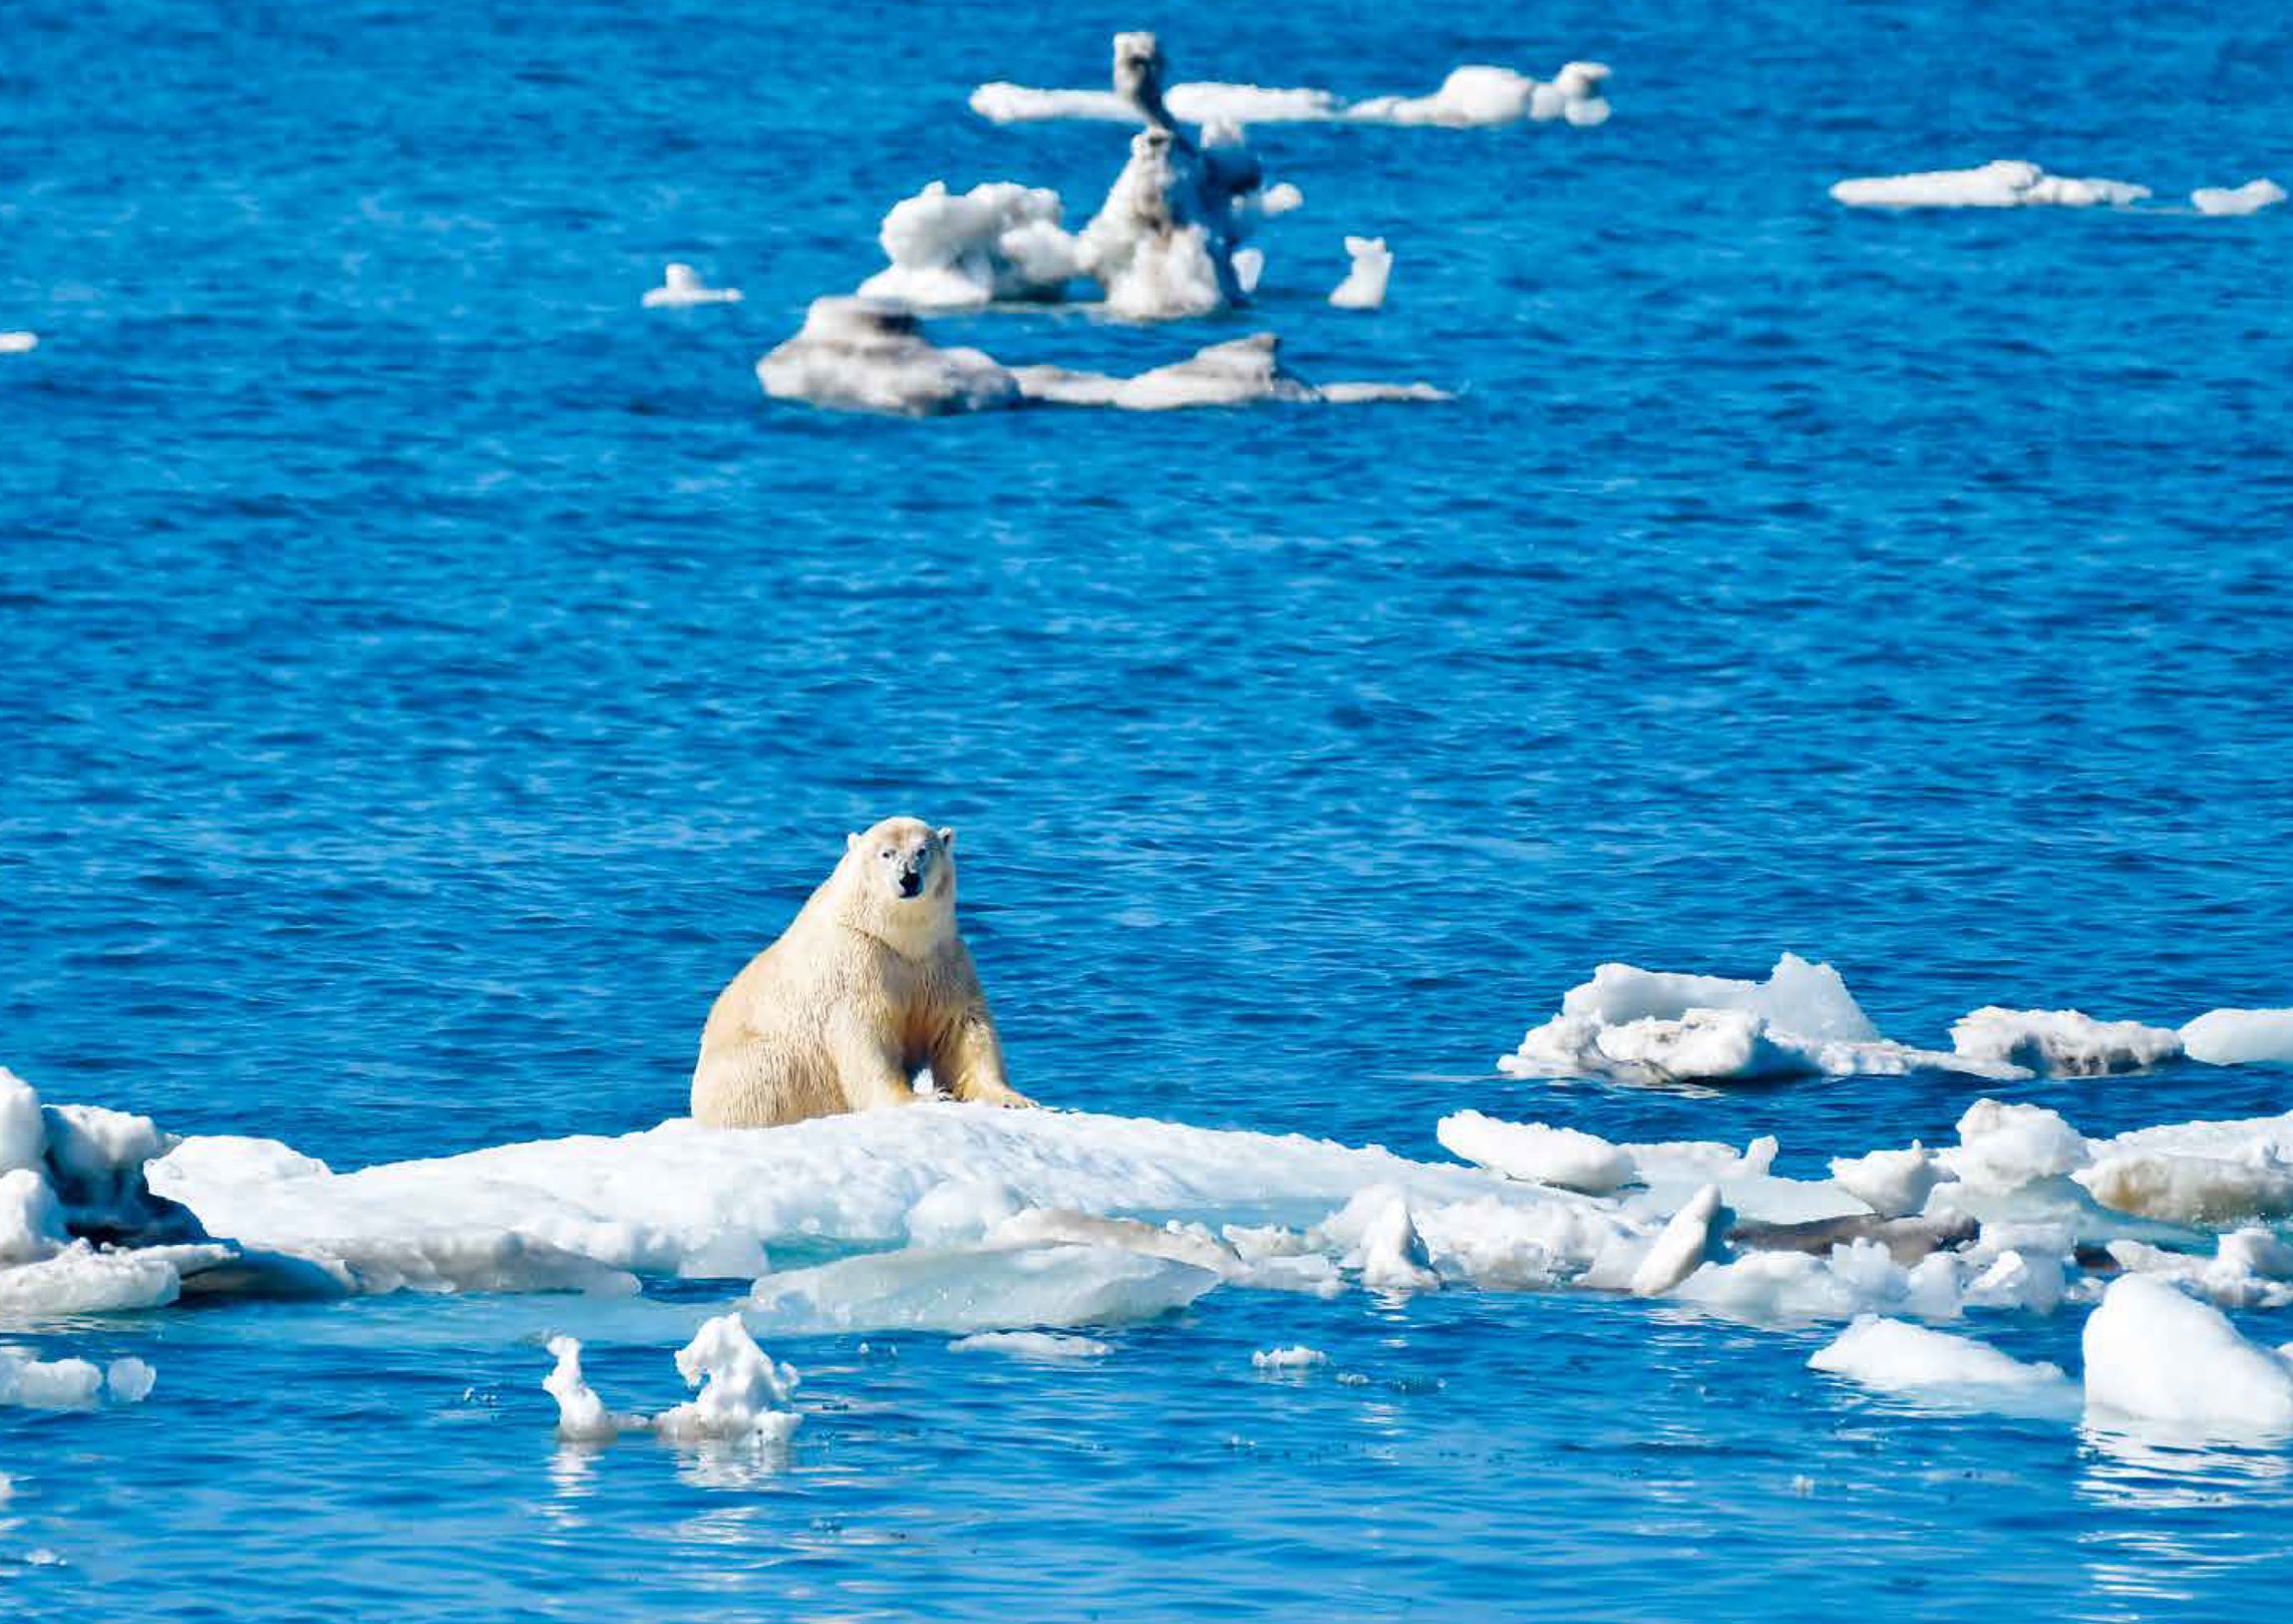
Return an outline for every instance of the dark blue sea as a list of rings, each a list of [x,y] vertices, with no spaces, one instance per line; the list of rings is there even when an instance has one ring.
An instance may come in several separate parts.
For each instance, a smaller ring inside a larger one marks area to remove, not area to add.
[[[645,1127],[680,1114],[708,1002],[871,820],[905,811],[961,828],[965,922],[1020,1088],[1050,1106],[1339,1139],[1436,1159],[1435,1121],[1465,1107],[1636,1140],[1782,1138],[1781,1172],[1950,1130],[1984,1085],[1938,1074],[1692,1094],[1511,1081],[1492,1064],[1601,961],[1758,977],[1787,949],[1833,964],[1888,1035],[1928,1045],[1983,1003],[2177,1023],[2212,1007],[2292,1005],[2293,205],[2239,219],[2173,210],[2191,188],[2293,173],[2293,19],[2261,3],[2086,8],[1922,0],[1645,5],[932,6],[17,0],[0,51],[0,326],[41,336],[0,363],[0,1060],[49,1098],[146,1113],[171,1134],[275,1137],[337,1168]],[[1451,1291],[1401,1302],[1221,1290],[1076,1366],[964,1357],[935,1336],[783,1338],[809,1418],[776,1470],[726,1471],[653,1441],[562,1451],[533,1340],[420,1293],[307,1306],[188,1306],[0,1329],[10,1347],[153,1363],[149,1401],[83,1413],[0,1408],[0,1612],[29,1619],[2274,1619],[2293,1574],[2293,1452],[2114,1449],[2062,1423],[1914,1411],[1802,1369],[1836,1327],[1755,1330],[1592,1294]],[[880,268],[879,217],[932,178],[1056,186],[1080,225],[1124,162],[1119,126],[987,124],[965,108],[979,82],[1100,86],[1113,31],[1156,28],[1179,76],[1423,95],[1458,63],[1612,65],[1608,124],[1468,130],[1266,125],[1251,144],[1307,203],[1265,229],[1266,282],[1250,310],[1161,327],[1002,310],[930,326],[1004,358],[1133,372],[1262,329],[1306,377],[1426,379],[1453,404],[882,420],[766,401],[751,370],[808,306]],[[1831,181],[1999,159],[2152,185],[2154,207],[1877,213],[1834,205]],[[2293,1110],[2293,1071],[2172,1065],[2135,1077],[2009,1086],[2091,1133]],[[1347,233],[1384,235],[1398,262],[1382,312],[1330,309]],[[2080,1312],[1992,1319],[1997,1346],[2077,1369]],[[590,1339],[598,1386],[663,1385],[672,1343]],[[747,291],[736,307],[640,310],[668,259]],[[1267,1382],[1247,1354],[1298,1341],[1375,1379]]]

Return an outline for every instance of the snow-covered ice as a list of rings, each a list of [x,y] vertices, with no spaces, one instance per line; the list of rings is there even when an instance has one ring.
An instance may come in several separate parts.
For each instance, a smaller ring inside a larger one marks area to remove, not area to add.
[[[1596,62],[1569,62],[1548,82],[1540,82],[1503,67],[1470,64],[1453,70],[1433,94],[1420,97],[1375,97],[1351,105],[1343,116],[1354,122],[1453,128],[1491,128],[1523,122],[1562,122],[1585,129],[1605,123],[1612,112],[1602,92],[1612,70]]]
[[[882,222],[879,239],[890,265],[861,283],[859,295],[895,301],[919,310],[966,310],[999,301],[1049,301],[1063,297],[1070,282],[1083,273],[1077,239],[1062,226],[1063,203],[1057,191],[1005,181],[986,182],[958,194],[937,180],[892,207]]]
[[[1610,1141],[1583,1132],[1544,1125],[1502,1122],[1474,1110],[1444,1117],[1437,1127],[1437,1140],[1459,1158],[1484,1166],[1511,1178],[1599,1194],[1608,1193],[1633,1181],[1638,1174],[1631,1153]]]
[[[915,1248],[855,1257],[759,1279],[752,1300],[758,1324],[789,1334],[905,1329],[947,1332],[1116,1325],[1153,1318],[1184,1306],[1220,1284],[1223,1276],[1210,1270],[1113,1245],[1058,1245]]]
[[[558,1436],[572,1442],[609,1442],[624,1432],[648,1429],[651,1424],[647,1417],[612,1413],[588,1385],[581,1364],[582,1344],[572,1336],[559,1335],[548,1339],[547,1349],[556,1362],[541,1386],[559,1405]]]
[[[2026,1396],[2040,1395],[2075,1407],[2075,1388],[2060,1367],[2046,1362],[2026,1363],[1977,1340],[1902,1321],[1861,1314],[1840,1335],[1808,1358],[1808,1368],[1840,1376],[1878,1392],[1946,1397],[1986,1389],[2010,1389]]]
[[[2130,1021],[2104,1022],[2074,1010],[2019,1010],[1987,1005],[1958,1019],[1951,1032],[1954,1051],[1967,1061],[1989,1068],[2019,1067],[2053,1076],[2099,1076],[2144,1069],[2178,1057],[2183,1048],[2177,1032]]]
[[[1023,366],[1014,371],[1026,399],[1054,405],[1112,407],[1125,410],[1155,411],[1207,407],[1235,407],[1269,402],[1359,404],[1388,401],[1444,401],[1452,397],[1426,384],[1332,383],[1316,387],[1281,364],[1276,336],[1262,333],[1207,346],[1185,360],[1128,378],[1074,371],[1052,366]]]
[[[2149,197],[2148,187],[2115,179],[2059,177],[2026,161],[2000,160],[1972,168],[1840,180],[1829,189],[1833,199],[1848,206],[1903,209],[1980,207],[1993,208],[2048,205],[2069,207],[2124,206]]]
[[[1724,1237],[1734,1215],[1722,1202],[1720,1186],[1712,1184],[1700,1188],[1667,1222],[1630,1277],[1628,1288],[1634,1296],[1648,1297],[1661,1295],[1673,1290],[1708,1263],[1724,1263],[1729,1256]]]
[[[744,296],[738,288],[709,286],[691,264],[671,261],[665,266],[663,285],[645,291],[641,302],[645,308],[682,307],[741,302]]]
[[[976,348],[938,348],[924,338],[915,314],[901,303],[832,295],[813,301],[801,331],[757,362],[757,376],[767,396],[836,409],[919,416],[940,415],[1017,405],[1020,388],[1010,371]]]
[[[2083,1334],[2086,1394],[2089,1410],[2178,1425],[2209,1433],[2293,1435],[2293,1364],[2281,1353],[2244,1338],[2221,1311],[2150,1275],[2131,1272],[2111,1283],[2100,1306],[2088,1319]]]
[[[1386,296],[1394,259],[1383,238],[1348,235],[1343,241],[1352,262],[1348,274],[1329,296],[1328,301],[1333,307],[1360,310],[1381,309]]]
[[[1945,1176],[1934,1154],[1915,1141],[1910,1148],[1897,1150],[1874,1150],[1859,1157],[1830,1159],[1828,1169],[1834,1182],[1884,1218],[1907,1216],[1922,1211],[1935,1184]]]
[[[2191,203],[2201,214],[2219,216],[2247,215],[2282,202],[2288,193],[2271,178],[2257,177],[2235,187],[2200,187],[2191,193]]]
[[[1092,1338],[1035,1331],[990,1331],[975,1333],[952,1341],[947,1345],[951,1351],[996,1353],[1026,1360],[1044,1362],[1079,1362],[1107,1357],[1114,1351],[1110,1344]]]
[[[753,1340],[737,1312],[706,1320],[690,1343],[675,1355],[676,1368],[689,1387],[700,1389],[695,1398],[655,1417],[653,1430],[670,1441],[751,1440],[769,1444],[787,1440],[802,1418],[787,1407],[801,1379],[793,1368],[773,1361]]]
[[[1432,94],[1414,97],[1381,95],[1350,102],[1333,91],[1315,88],[1277,88],[1244,83],[1194,82],[1169,85],[1164,94],[1170,116],[1192,124],[1228,123],[1242,126],[1340,122],[1483,129],[1523,122],[1562,122],[1584,128],[1604,123],[1611,111],[1602,91],[1611,71],[1603,64],[1572,61],[1544,82],[1495,65],[1466,65],[1452,71]],[[1033,88],[1000,81],[977,86],[968,102],[974,112],[997,124],[1054,120],[1139,121],[1142,116],[1133,100],[1115,91]]]
[[[2181,1027],[2178,1034],[2184,1053],[2193,1060],[2216,1066],[2261,1063],[2293,1065],[2293,1009],[2249,1009],[2225,1008],[2208,1012]]]

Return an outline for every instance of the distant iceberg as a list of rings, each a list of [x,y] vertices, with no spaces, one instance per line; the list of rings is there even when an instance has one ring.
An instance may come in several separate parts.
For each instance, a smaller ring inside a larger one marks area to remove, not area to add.
[[[2150,197],[2149,187],[2116,179],[2059,177],[2028,162],[2004,160],[1965,169],[1929,171],[1841,180],[1829,189],[1835,201],[1854,207],[1904,209],[1927,208],[2000,208],[2030,206],[2092,207],[2097,205],[2126,206]]]

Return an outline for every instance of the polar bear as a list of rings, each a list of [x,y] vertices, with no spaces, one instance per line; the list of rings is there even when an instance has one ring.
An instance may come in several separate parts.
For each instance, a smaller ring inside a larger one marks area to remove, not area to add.
[[[705,1029],[692,1085],[691,1115],[706,1127],[755,1128],[917,1101],[910,1080],[928,1066],[939,1090],[960,1100],[1010,1107],[1033,1105],[1010,1088],[997,1033],[971,958],[956,929],[955,830],[896,815],[848,838],[843,857],[782,936],[749,964],[717,998]]]

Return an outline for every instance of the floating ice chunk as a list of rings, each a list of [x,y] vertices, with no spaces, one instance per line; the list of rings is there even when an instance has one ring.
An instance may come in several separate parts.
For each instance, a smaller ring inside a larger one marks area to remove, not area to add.
[[[919,310],[976,308],[997,301],[1045,301],[1063,298],[1068,284],[1082,273],[1076,238],[1062,227],[1062,200],[1056,191],[1006,181],[983,183],[964,193],[951,193],[942,181],[933,181],[921,192],[896,204],[885,216],[878,237],[891,265],[860,285],[861,296],[895,300]]]
[[[2192,203],[2202,215],[2229,216],[2250,214],[2283,201],[2288,193],[2273,180],[2265,177],[2250,180],[2234,188],[2206,187],[2191,192]]]
[[[1715,976],[1653,972],[1620,963],[1598,965],[1591,980],[1567,991],[1560,1010],[1565,1015],[1595,1017],[1602,1025],[1617,1025],[1648,1017],[1676,1019],[1693,1010],[1744,1010],[1761,1016],[1777,1027],[1805,1038],[1876,1042],[1880,1035],[1848,991],[1836,969],[1783,953],[1766,980],[1757,982]]]
[[[28,1263],[50,1256],[69,1242],[62,1209],[46,1179],[35,1168],[20,1166],[0,1174],[0,1266]]]
[[[1916,1141],[1906,1150],[1875,1150],[1857,1158],[1832,1158],[1828,1165],[1832,1180],[1883,1218],[1909,1216],[1922,1210],[1933,1187],[1944,1175],[1933,1154]]]
[[[1631,1154],[1618,1146],[1589,1133],[1537,1124],[1513,1124],[1490,1118],[1474,1110],[1446,1117],[1437,1126],[1437,1141],[1461,1158],[1492,1169],[1507,1177],[1603,1195],[1633,1181],[1637,1173]]]
[[[657,1434],[673,1441],[748,1440],[774,1444],[788,1439],[802,1418],[786,1408],[801,1379],[793,1368],[773,1362],[754,1342],[737,1312],[706,1320],[690,1344],[676,1354],[676,1367],[689,1386],[701,1389],[695,1399],[661,1414],[653,1422]]]
[[[1265,402],[1353,404],[1373,401],[1446,400],[1451,397],[1427,385],[1333,384],[1316,388],[1281,364],[1275,335],[1263,333],[1206,347],[1187,360],[1125,379],[1046,366],[1016,368],[1018,384],[1028,399],[1057,405],[1100,406],[1148,411],[1206,407],[1234,407]]]
[[[1244,247],[1235,250],[1231,261],[1236,280],[1244,294],[1254,294],[1262,279],[1265,260],[1263,251],[1254,247]]]
[[[1888,208],[2057,206],[2084,207],[2099,205],[2126,206],[2150,196],[2149,187],[2102,178],[2076,179],[2049,174],[2033,162],[2001,160],[1970,169],[1915,172],[1902,175],[1841,180],[1830,188],[1830,196],[1847,206]]]
[[[1571,62],[1547,85],[1505,68],[1485,65],[1465,65],[1452,71],[1433,95],[1419,98],[1381,97],[1360,102],[1347,110],[1346,117],[1356,122],[1485,129],[1530,120],[1538,122],[1564,121],[1583,128],[1605,122],[1611,109],[1598,92],[1611,72],[1603,63]]]
[[[1279,1371],[1294,1372],[1323,1366],[1329,1363],[1329,1356],[1323,1351],[1302,1345],[1294,1345],[1253,1352],[1250,1358],[1253,1368],[1263,1371]]]
[[[646,291],[641,299],[644,307],[683,307],[740,302],[744,296],[738,288],[717,288],[707,285],[692,265],[680,262],[669,262],[665,268],[663,285]]]
[[[0,1349],[0,1406],[10,1405],[40,1409],[82,1408],[94,1403],[103,1388],[104,1372],[86,1359],[72,1358],[46,1363],[15,1349]]]
[[[1809,1358],[1808,1368],[1842,1376],[1867,1388],[1898,1395],[1989,1388],[2044,1390],[2067,1397],[2075,1391],[2061,1368],[2049,1362],[2026,1363],[1978,1341],[1905,1322],[1866,1314],[1858,1316],[1842,1334]]]
[[[914,1329],[959,1333],[986,1330],[1115,1325],[1148,1319],[1187,1305],[1221,1282],[1217,1272],[1112,1245],[1052,1245],[1020,1248],[920,1248],[862,1256],[758,1280],[752,1301],[761,1324],[790,1333]]]
[[[1262,216],[1271,217],[1295,211],[1304,205],[1305,198],[1300,188],[1293,183],[1284,181],[1267,187],[1257,196],[1256,207]]]
[[[2137,1150],[2101,1154],[2093,1165],[2073,1174],[2103,1206],[2145,1217],[2188,1225],[2217,1226],[2245,1219],[2293,1216],[2293,1168],[2269,1144],[2253,1144],[2235,1157],[2212,1157]]]
[[[175,1300],[180,1290],[180,1277],[173,1261],[137,1251],[99,1251],[85,1241],[79,1241],[50,1257],[0,1270],[0,1319],[16,1320],[135,1310],[163,1306]]]
[[[1329,296],[1328,303],[1337,308],[1368,310],[1381,308],[1385,298],[1394,258],[1381,237],[1375,238],[1348,235],[1344,240],[1352,264],[1347,276]]]
[[[978,1332],[948,1343],[951,1352],[992,1352],[1032,1361],[1073,1362],[1107,1357],[1114,1351],[1109,1343],[1090,1338],[1033,1331]]]
[[[1403,1190],[1382,1184],[1362,1191],[1324,1226],[1333,1238],[1353,1241],[1345,1265],[1358,1270],[1364,1287],[1394,1294],[1440,1290],[1441,1281]]]
[[[1846,1318],[1862,1312],[1913,1313],[1923,1318],[1950,1319],[1960,1314],[1959,1261],[1947,1253],[1934,1253],[1908,1270],[1894,1262],[1883,1244],[1861,1240],[1832,1247],[1827,1257],[1795,1251],[1752,1251],[1731,1262],[1706,1264],[1674,1288],[1673,1297],[1730,1317],[1765,1323]]]
[[[1706,1264],[1724,1262],[1729,1255],[1724,1236],[1736,1216],[1723,1204],[1718,1184],[1707,1184],[1673,1215],[1630,1277],[1629,1290],[1636,1297],[1658,1296],[1673,1290]]]
[[[0,1067],[0,1172],[28,1169],[39,1173],[44,1169],[47,1144],[43,1111],[37,1094],[25,1081],[4,1067]]]
[[[26,330],[0,331],[0,354],[17,354],[28,353],[36,349],[40,341],[37,333]]]
[[[2008,1104],[1985,1098],[1973,1103],[1957,1124],[1961,1145],[1939,1152],[1939,1158],[1960,1180],[1983,1191],[2011,1191],[2036,1182],[2062,1176],[2086,1164],[2090,1157],[2089,1142],[2058,1114],[2036,1106]]]
[[[2183,1026],[2178,1033],[2184,1052],[2195,1061],[2218,1066],[2255,1063],[2293,1064],[2293,1009],[2224,1009],[2213,1010]]]
[[[907,1212],[905,1230],[911,1243],[926,1246],[979,1242],[992,1228],[1026,1209],[1027,1202],[1006,1182],[992,1178],[951,1179],[928,1190]]]
[[[558,1436],[571,1442],[609,1443],[624,1432],[643,1430],[652,1425],[644,1416],[612,1413],[587,1383],[581,1365],[582,1343],[569,1335],[551,1336],[546,1347],[557,1363],[540,1385],[559,1405]]]
[[[1133,138],[1130,158],[1098,213],[1077,239],[1078,264],[1105,289],[1105,309],[1114,314],[1142,322],[1205,315],[1239,299],[1241,292],[1230,262],[1237,231],[1229,196],[1218,195],[1197,152],[1163,127],[1151,126]]]
[[[2061,1255],[2007,1250],[1997,1257],[1964,1288],[1963,1299],[1966,1306],[2028,1311],[2043,1314],[2051,1314],[2064,1298],[2068,1286]]]
[[[2243,1337],[2221,1312],[2150,1276],[2131,1272],[2113,1282],[2083,1330],[2087,1401],[2090,1409],[2231,1433],[2293,1434],[2293,1366],[2284,1357]]]
[[[145,1360],[132,1356],[125,1356],[113,1361],[107,1369],[106,1384],[113,1399],[118,1403],[133,1404],[144,1402],[157,1385],[157,1371]]]
[[[2178,1057],[2182,1045],[2176,1032],[2132,1022],[2102,1022],[2077,1011],[2014,1010],[1989,1005],[1963,1016],[1952,1028],[1953,1049],[1962,1057],[1980,1064],[2023,1066],[2056,1076],[2097,1076],[2143,1069]]]
[[[2105,1249],[2123,1271],[2170,1281],[2225,1308],[2275,1309],[2293,1305],[2293,1283],[2254,1267],[2253,1256],[2243,1249],[2217,1249],[2215,1256],[2203,1257],[2166,1249],[2127,1237],[2110,1239]]]
[[[1066,1209],[1033,1208],[1017,1212],[993,1226],[984,1237],[988,1245],[1003,1248],[1050,1245],[1113,1246],[1145,1256],[1183,1263],[1231,1278],[1243,1269],[1239,1253],[1201,1226],[1174,1222],[1160,1227],[1138,1219],[1110,1217]]]
[[[836,409],[924,416],[1015,406],[1021,397],[1012,374],[984,352],[967,348],[938,348],[926,341],[913,311],[891,302],[840,296],[814,300],[801,331],[759,361],[756,372],[767,396]]]

